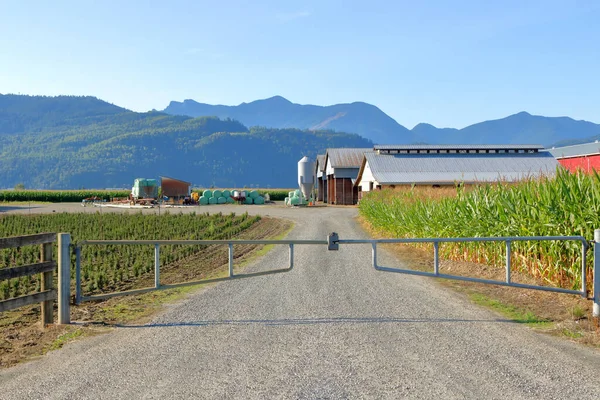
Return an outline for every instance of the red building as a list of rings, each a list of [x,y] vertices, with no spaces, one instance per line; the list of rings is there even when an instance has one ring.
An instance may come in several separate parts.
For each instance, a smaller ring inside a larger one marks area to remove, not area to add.
[[[554,148],[548,150],[559,162],[564,167],[573,173],[579,169],[587,173],[591,172],[593,169],[600,172],[600,144],[597,140],[596,142],[569,146]]]

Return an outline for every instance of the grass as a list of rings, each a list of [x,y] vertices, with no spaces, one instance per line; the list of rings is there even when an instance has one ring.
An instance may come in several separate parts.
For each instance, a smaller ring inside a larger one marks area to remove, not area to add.
[[[530,311],[520,309],[516,307],[488,297],[479,293],[471,293],[469,297],[474,303],[491,309],[503,315],[509,319],[515,322],[538,328],[551,327],[553,323],[552,322],[539,317]]]
[[[75,339],[84,335],[84,331],[80,328],[76,328],[76,329],[61,335],[57,338],[45,349],[44,353],[62,348],[65,344]]]

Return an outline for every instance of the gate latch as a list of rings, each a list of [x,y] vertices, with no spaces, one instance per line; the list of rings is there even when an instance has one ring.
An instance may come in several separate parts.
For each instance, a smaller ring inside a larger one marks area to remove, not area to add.
[[[328,250],[339,250],[339,237],[337,233],[335,232],[333,232],[328,235]]]

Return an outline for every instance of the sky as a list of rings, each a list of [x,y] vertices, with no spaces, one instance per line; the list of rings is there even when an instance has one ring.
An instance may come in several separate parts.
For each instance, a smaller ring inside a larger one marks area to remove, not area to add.
[[[90,95],[135,111],[162,110],[173,100],[193,99],[202,103],[234,105],[280,95],[295,103],[323,105],[361,101],[374,104],[408,129],[423,121],[437,126],[460,128],[485,120],[501,118],[522,111],[549,116],[565,116],[600,123],[600,0],[533,0],[325,1],[213,1],[142,1],[84,0],[68,1],[0,0],[0,92],[36,95]]]

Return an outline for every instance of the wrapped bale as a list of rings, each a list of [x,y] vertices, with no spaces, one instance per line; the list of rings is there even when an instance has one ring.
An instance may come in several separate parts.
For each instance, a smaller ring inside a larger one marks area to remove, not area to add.
[[[257,197],[253,199],[255,205],[261,205],[265,204],[265,202],[264,197],[260,196]]]
[[[226,198],[226,199],[231,196],[231,192],[228,190],[223,190],[222,192],[222,196]]]
[[[225,204],[226,202],[226,198],[222,196],[221,196],[217,198],[217,204]]]
[[[250,190],[249,197],[250,197],[254,199],[255,198],[259,196],[259,192],[256,190],[252,190],[251,192]]]
[[[290,200],[290,205],[297,205],[301,204],[301,199],[297,197],[292,197]]]
[[[244,203],[245,204],[249,205],[253,204],[253,198],[248,196],[248,197],[245,198]]]
[[[214,190],[212,196],[216,198],[222,197],[222,191],[220,190]]]
[[[229,204],[234,204],[235,202],[235,200],[231,197],[226,197],[226,203]]]
[[[204,196],[201,196],[199,199],[199,204],[202,205],[208,205],[209,203],[209,198]]]
[[[216,197],[210,197],[209,200],[209,204],[214,205],[212,204],[217,204],[217,200],[218,201]]]
[[[211,190],[204,190],[203,192],[203,196],[207,198],[211,198],[213,194]]]

